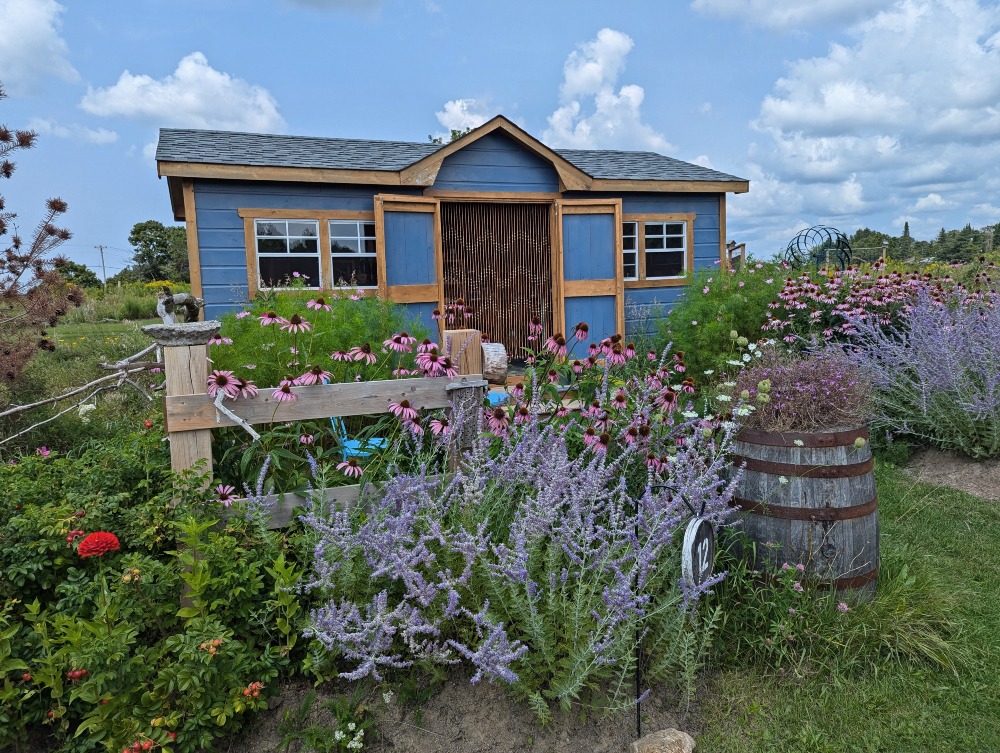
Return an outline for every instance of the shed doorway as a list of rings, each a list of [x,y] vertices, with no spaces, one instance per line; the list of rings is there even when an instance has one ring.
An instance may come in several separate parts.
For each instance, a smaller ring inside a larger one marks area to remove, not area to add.
[[[493,342],[504,343],[510,361],[524,361],[525,347],[538,348],[541,343],[528,341],[528,322],[532,316],[539,316],[547,333],[551,332],[553,316],[552,253],[550,215],[551,204],[545,203],[441,202],[442,259],[445,301],[451,302],[461,298],[472,310],[472,316],[451,326],[475,328],[482,332]]]

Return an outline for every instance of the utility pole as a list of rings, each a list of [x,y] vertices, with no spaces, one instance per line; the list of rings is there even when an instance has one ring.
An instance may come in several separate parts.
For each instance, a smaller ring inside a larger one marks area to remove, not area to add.
[[[95,246],[99,251],[101,259],[102,271],[103,283],[105,290],[107,284],[106,265],[105,267],[104,248],[106,248],[102,245]]]

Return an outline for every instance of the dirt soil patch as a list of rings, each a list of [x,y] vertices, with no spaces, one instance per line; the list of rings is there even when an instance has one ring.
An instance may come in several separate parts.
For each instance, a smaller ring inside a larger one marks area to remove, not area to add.
[[[625,753],[637,738],[635,709],[608,718],[595,713],[556,714],[552,724],[542,726],[526,704],[516,702],[503,687],[485,682],[475,686],[469,684],[468,677],[456,671],[430,699],[417,708],[403,708],[396,701],[386,704],[379,693],[374,692],[364,701],[376,723],[366,731],[364,751],[372,753]],[[294,682],[284,687],[279,698],[271,701],[271,709],[263,713],[244,737],[219,746],[220,751],[239,751],[247,753],[271,753],[281,749],[282,735],[279,728],[287,712],[294,712],[313,689],[308,682]],[[641,705],[643,735],[670,727],[682,729],[694,735],[699,731],[696,719],[679,708],[679,696],[669,689],[656,690]],[[334,696],[339,688],[320,686],[309,717],[301,727],[319,724],[335,730],[337,721],[323,705],[323,701]],[[288,753],[308,753],[295,742],[288,749]]]
[[[920,482],[953,488],[984,499],[993,500],[1000,500],[1000,459],[976,460],[960,454],[931,448],[926,448],[918,451],[910,460],[905,469],[907,473]]]

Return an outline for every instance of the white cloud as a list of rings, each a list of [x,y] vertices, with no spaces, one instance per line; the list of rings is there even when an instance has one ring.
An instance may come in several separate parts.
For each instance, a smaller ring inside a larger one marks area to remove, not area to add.
[[[986,219],[986,224],[994,224],[1000,221],[1000,207],[987,203],[981,203],[976,205],[970,210],[970,214],[979,217]],[[1000,246],[1000,237],[994,242]]]
[[[442,110],[435,113],[437,119],[441,126],[446,129],[444,133],[433,134],[447,142],[453,130],[462,131],[480,126],[499,112],[487,104],[471,98],[451,100],[445,103]]]
[[[812,0],[808,3],[801,0],[693,0],[691,5],[695,10],[730,20],[741,20],[749,24],[779,30],[786,30],[842,22],[852,22],[886,5],[885,0]]]
[[[22,95],[37,91],[43,79],[52,76],[68,81],[76,81],[80,76],[68,60],[68,46],[59,34],[59,17],[65,8],[53,0],[0,0],[0,16],[3,20],[0,38],[0,77],[11,94]]]
[[[561,106],[548,117],[549,128],[542,134],[542,140],[554,147],[650,149],[661,153],[676,149],[665,138],[642,120],[641,107],[645,94],[643,87],[627,83],[616,90],[619,78],[624,70],[627,56],[634,45],[633,40],[624,33],[605,27],[599,31],[595,39],[582,44],[568,56],[564,66],[564,78],[560,91]]]
[[[694,164],[711,169],[714,169],[714,165],[712,163],[710,158],[706,155],[700,155],[690,160],[691,163]]]
[[[113,86],[96,90],[89,87],[80,104],[85,111],[98,116],[121,116],[152,121],[155,125],[263,132],[283,130],[285,124],[278,112],[276,101],[266,89],[212,68],[202,52],[193,52],[182,59],[173,74],[158,80],[143,74],[133,75],[127,69]]]
[[[786,225],[803,216],[848,227],[870,224],[872,211],[901,222],[915,214],[924,225],[935,211],[937,220],[956,215],[956,224],[968,221],[960,212],[1000,192],[1000,5],[980,0],[895,0],[850,28],[846,43],[831,43],[821,56],[793,61],[762,102],[752,126],[766,137],[750,148],[758,174],[745,170],[751,179],[751,198],[732,198],[734,224],[762,234],[766,223]],[[747,3],[700,0],[695,7],[747,8]],[[766,4],[775,13],[791,11],[791,3]],[[854,3],[855,10],[864,10],[864,3]],[[817,4],[800,4],[812,10]]]
[[[67,126],[58,124],[53,121],[38,118],[34,118],[28,123],[28,128],[41,134],[52,136],[56,138],[71,139],[100,145],[116,142],[119,135],[114,131],[102,128],[94,129],[78,124],[71,124]]]

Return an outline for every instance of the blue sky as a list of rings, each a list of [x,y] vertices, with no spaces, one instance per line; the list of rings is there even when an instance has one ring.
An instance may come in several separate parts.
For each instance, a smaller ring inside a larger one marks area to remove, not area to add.
[[[863,226],[898,234],[907,220],[915,238],[932,238],[939,228],[1000,223],[1000,5],[976,0],[694,0],[690,2],[647,2],[415,0],[156,0],[65,2],[54,0],[0,0],[0,76],[10,97],[0,104],[0,123],[39,132],[38,148],[17,155],[18,172],[0,188],[24,233],[40,218],[45,198],[58,195],[70,204],[63,224],[75,234],[62,250],[73,259],[99,269],[97,245],[105,245],[109,276],[128,262],[131,225],[149,219],[171,222],[166,182],[157,178],[152,154],[159,126],[210,128],[308,135],[421,141],[502,113],[553,147],[648,149],[750,179],[750,194],[729,199],[729,236],[762,257],[781,249],[798,229],[824,222],[848,232]]]

